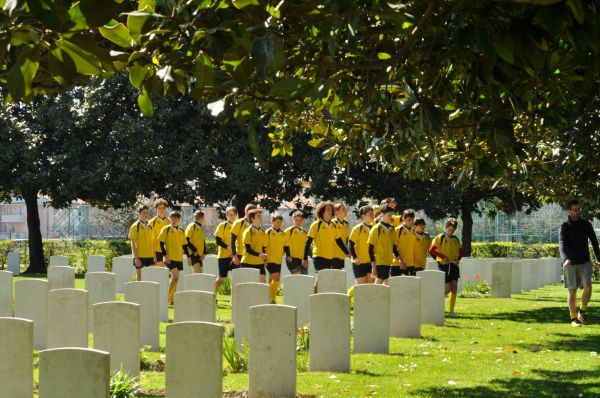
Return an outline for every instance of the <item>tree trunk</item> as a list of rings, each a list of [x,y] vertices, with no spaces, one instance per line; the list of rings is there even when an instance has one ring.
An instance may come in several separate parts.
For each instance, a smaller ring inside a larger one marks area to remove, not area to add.
[[[47,272],[46,265],[44,261],[42,238],[40,226],[40,221],[37,202],[37,192],[28,192],[23,195],[25,201],[27,212],[27,217],[29,252],[29,265],[25,273],[35,273],[44,274]]]
[[[471,256],[472,248],[473,217],[472,214],[474,206],[472,202],[463,199],[461,204],[462,228],[462,244],[463,248],[464,256]]]

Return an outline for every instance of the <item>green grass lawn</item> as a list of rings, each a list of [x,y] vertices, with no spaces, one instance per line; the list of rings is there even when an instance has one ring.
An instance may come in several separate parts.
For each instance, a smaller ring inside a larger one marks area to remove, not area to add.
[[[595,354],[600,351],[600,299],[596,298],[591,302],[589,317],[591,325],[573,329],[568,322],[565,289],[558,285],[553,285],[508,299],[458,299],[457,306],[458,318],[448,320],[444,327],[428,325],[422,326],[422,339],[391,339],[391,355],[352,354],[352,369],[349,374],[298,372],[298,395],[311,397],[500,397],[583,397],[600,396],[600,355]],[[142,372],[141,383],[142,397],[159,396],[164,388],[164,372]],[[227,396],[237,396],[248,388],[248,373],[236,374],[226,373],[223,382]],[[229,296],[219,296],[217,320],[230,329]],[[143,354],[150,360],[165,359],[163,352]],[[161,345],[164,351],[165,324],[161,324]],[[83,280],[77,279],[76,287],[83,288]]]

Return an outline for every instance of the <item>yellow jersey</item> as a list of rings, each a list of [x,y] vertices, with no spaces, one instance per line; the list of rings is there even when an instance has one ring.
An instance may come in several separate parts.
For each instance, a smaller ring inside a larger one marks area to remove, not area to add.
[[[414,254],[416,241],[416,237],[414,235],[414,231],[411,227],[410,229],[403,224],[395,228],[397,240],[396,242],[396,246],[399,253],[400,257],[404,262],[406,266],[414,266]]]
[[[201,256],[201,255],[205,254],[205,233],[204,226],[195,222],[188,225],[185,231],[186,238],[190,240],[188,241],[196,248],[196,252]]]
[[[426,263],[428,254],[428,250],[431,244],[431,240],[430,236],[426,233],[420,234],[415,231],[414,233],[415,237],[414,254],[414,267],[423,269],[426,267]]]
[[[345,246],[347,246],[350,233],[350,226],[347,220],[340,220],[335,217],[332,221],[336,228],[336,239],[341,238]],[[334,253],[333,257],[338,259],[342,259],[342,260],[346,258],[346,254],[342,250],[336,243],[334,247]]]
[[[264,253],[266,245],[266,236],[265,232],[260,228],[251,226],[245,230],[242,241],[244,245],[249,244],[253,251],[259,254]],[[255,254],[251,254],[245,251],[241,259],[241,263],[253,265],[263,265],[265,261]]]
[[[140,258],[154,258],[154,235],[152,226],[140,220],[134,222],[130,228],[128,236],[128,239],[134,241],[134,245],[137,250],[137,256]],[[133,250],[131,255],[134,255]]]
[[[152,228],[154,233],[153,241],[154,239],[154,252],[161,252],[159,238],[160,233],[164,227],[170,225],[170,221],[168,217],[162,218],[158,216],[154,216],[149,222],[149,224]]]
[[[313,239],[313,248],[312,246],[313,258],[318,257],[326,259],[330,259],[334,258],[335,249],[337,245],[335,241],[337,236],[337,229],[333,222],[326,222],[319,219],[311,224],[308,234],[309,238]]]
[[[459,239],[455,236],[449,236],[443,233],[436,236],[433,241],[430,247],[434,247],[437,253],[440,253],[446,257],[443,259],[440,257],[436,257],[436,261],[442,264],[457,263],[462,253],[462,245]]]
[[[183,261],[183,246],[187,244],[184,231],[181,227],[174,227],[170,225],[166,225],[160,232],[159,237],[159,242],[164,243],[166,250],[166,255],[173,261]]]
[[[266,252],[268,257],[267,259],[268,263],[271,263],[281,265],[284,254],[284,246],[287,240],[287,236],[283,230],[276,230],[271,227],[265,231],[266,237]]]
[[[217,228],[214,235],[216,239],[218,236],[229,248],[231,243],[231,237],[232,225],[229,221],[225,221],[220,223]],[[231,258],[232,254],[231,250],[218,246],[218,250],[217,257],[220,259],[227,258]]]
[[[308,234],[306,230],[292,226],[289,226],[285,231],[286,241],[285,246],[289,248],[290,254],[292,258],[303,259],[304,255],[305,246]]]
[[[379,222],[373,227],[372,227],[369,235],[368,244],[374,246],[375,261],[376,265],[390,265],[388,266],[399,265],[394,263],[395,229],[390,225]]]
[[[241,218],[236,220],[233,224],[231,228],[231,235],[235,235],[236,237],[235,251],[238,256],[242,256],[244,254],[245,250],[243,242],[244,236],[245,231],[251,226],[248,220],[244,218]]]
[[[400,215],[392,215],[392,218],[390,224],[391,225],[396,228],[402,224],[402,216]]]
[[[350,234],[349,241],[351,241],[353,245],[355,253],[361,264],[370,263],[369,246],[368,241],[371,227],[363,223],[354,226]]]

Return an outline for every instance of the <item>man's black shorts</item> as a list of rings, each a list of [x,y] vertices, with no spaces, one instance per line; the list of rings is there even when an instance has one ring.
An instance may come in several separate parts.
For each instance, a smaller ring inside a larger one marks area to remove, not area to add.
[[[218,258],[219,277],[226,278],[228,275],[229,271],[230,271],[237,267],[232,261],[231,257],[227,258]]]
[[[172,270],[176,268],[180,271],[184,270],[183,269],[183,261],[176,261],[172,260],[167,264],[166,264],[169,270]]]
[[[272,263],[268,263],[267,266],[267,271],[270,273],[268,274],[279,273],[281,272],[281,264]]]
[[[345,259],[333,258],[331,260],[331,268],[334,269],[338,269],[343,270],[345,267]]]
[[[377,279],[385,280],[389,279],[390,275],[390,268],[394,268],[387,265],[378,265],[376,266],[377,272]]]
[[[324,269],[331,269],[332,267],[332,259],[328,259],[320,257],[314,257],[313,260],[313,264],[316,272],[317,272]]]
[[[164,256],[162,252],[155,252],[156,260],[157,263],[162,262],[164,260]]]
[[[438,268],[439,270],[444,272],[445,274],[445,283],[449,283],[453,281],[457,281],[460,277],[460,273],[459,266],[456,264],[452,263],[448,264],[444,264],[438,263]]]
[[[140,269],[143,267],[154,266],[154,259],[152,258],[140,258],[141,262],[141,266],[139,267],[136,266],[135,261],[135,257],[133,260],[133,264],[135,268]]]
[[[200,255],[192,255],[191,257],[192,265],[199,264],[201,267],[203,264],[203,262]]]
[[[352,266],[355,278],[361,278],[366,276],[371,273],[372,268],[371,263],[362,263],[358,265],[357,265],[353,263]]]
[[[302,266],[302,262],[303,260],[299,258],[292,258],[291,262],[286,259],[286,264],[291,274],[296,274],[301,273],[299,274],[307,275],[308,273],[308,269]]]
[[[240,266],[240,268],[252,268],[257,269],[259,270],[261,275],[266,275],[265,265],[255,265],[251,264],[241,263]]]
[[[407,275],[407,272],[406,274],[404,269],[403,271],[399,266],[390,266],[390,276],[393,277]]]

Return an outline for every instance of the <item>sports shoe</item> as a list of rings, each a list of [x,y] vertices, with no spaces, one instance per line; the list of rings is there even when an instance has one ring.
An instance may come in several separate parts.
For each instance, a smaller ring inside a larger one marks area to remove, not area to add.
[[[449,318],[456,318],[456,316],[457,316],[455,312],[449,312],[448,315]]]
[[[585,311],[583,311],[579,310],[577,319],[584,325],[587,324],[586,319],[586,315]]]
[[[575,318],[571,320],[571,326],[574,327],[581,327],[583,325],[581,321],[577,318]]]

